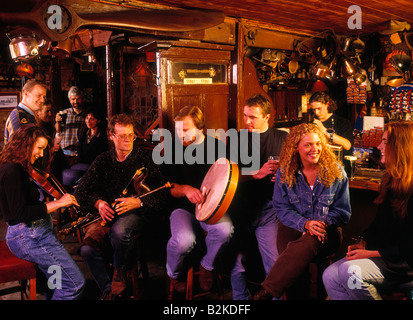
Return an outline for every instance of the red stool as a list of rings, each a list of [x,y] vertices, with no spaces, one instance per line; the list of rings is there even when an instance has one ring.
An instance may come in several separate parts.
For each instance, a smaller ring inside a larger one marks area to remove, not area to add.
[[[192,300],[201,298],[206,296],[212,294],[212,289],[209,291],[194,293],[194,277],[199,275],[199,271],[194,269],[196,268],[192,265],[188,268],[186,280],[187,280],[185,295],[185,300]],[[214,279],[216,282],[218,297],[219,300],[224,300],[224,295],[223,285],[222,272],[214,270]],[[174,300],[173,295],[174,297],[174,288],[171,281],[169,281],[168,292],[168,300]]]
[[[26,291],[26,286],[27,280],[29,280],[30,300],[36,300],[36,264],[16,257],[9,249],[5,240],[0,241],[0,283],[19,281],[18,285],[0,290],[0,295],[4,295],[16,292],[21,292],[21,299],[28,298]]]
[[[224,287],[223,283],[222,262],[220,258],[218,257],[215,268],[213,271],[214,282],[214,286],[208,291],[202,291],[197,284],[199,281],[195,281],[195,277],[199,279],[199,271],[200,261],[204,247],[203,249],[203,242],[202,245],[197,245],[194,249],[189,255],[186,259],[184,266],[187,270],[186,279],[186,283],[185,300],[192,300],[197,299],[213,294],[215,290],[217,292],[219,301],[224,299]],[[174,291],[175,291],[171,281],[169,281],[168,296],[168,300],[173,300]]]
[[[212,293],[212,290],[195,294],[194,293],[194,276],[199,276],[199,270],[194,271],[195,267],[193,265],[188,269],[187,276],[186,301],[187,300],[191,300],[206,296]],[[219,300],[223,300],[224,298],[223,286],[222,273],[219,271],[215,270],[213,271],[214,275],[214,279],[216,280],[217,289],[219,298]]]

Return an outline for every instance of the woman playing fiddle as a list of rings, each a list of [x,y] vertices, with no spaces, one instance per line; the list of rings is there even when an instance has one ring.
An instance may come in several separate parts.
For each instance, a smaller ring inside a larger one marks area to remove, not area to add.
[[[52,291],[51,299],[58,300],[78,299],[83,291],[85,280],[77,265],[63,246],[54,235],[51,220],[50,213],[62,207],[77,205],[76,199],[71,194],[64,194],[59,199],[47,202],[39,183],[30,174],[35,164],[45,168],[43,156],[48,143],[47,136],[38,125],[29,124],[22,127],[14,133],[0,154],[0,211],[8,224],[6,239],[9,249],[19,258],[34,262],[50,281],[48,281],[48,286]]]

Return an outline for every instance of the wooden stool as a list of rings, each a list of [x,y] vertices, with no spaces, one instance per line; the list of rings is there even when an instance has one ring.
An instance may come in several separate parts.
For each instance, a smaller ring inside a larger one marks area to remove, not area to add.
[[[212,288],[210,291],[200,292],[196,294],[194,294],[194,276],[198,276],[199,279],[199,269],[196,271],[194,265],[191,265],[187,273],[187,281],[186,296],[186,300],[191,300],[203,297],[212,293]],[[219,294],[219,300],[223,300],[224,298],[222,275],[223,274],[215,269],[213,272],[215,281],[217,286],[218,296]],[[199,263],[198,265],[197,269],[198,268],[199,268]]]
[[[332,264],[334,258],[334,254],[330,255],[332,256],[325,257],[321,259],[318,259],[310,263],[309,267],[310,277],[310,289],[309,296],[315,299],[319,299],[323,300],[326,298],[327,294],[324,287],[322,279],[322,275],[324,271],[328,266]]]
[[[7,245],[5,240],[0,242],[0,283],[4,283],[8,282],[19,281],[19,284],[12,287],[0,290],[0,295],[4,295],[16,292],[21,292],[21,299],[28,299],[26,290],[27,280],[29,280],[30,300],[36,300],[36,264],[28,261],[17,258],[9,249]]]
[[[194,249],[186,259],[185,264],[187,269],[186,282],[186,286],[185,299],[190,300],[197,299],[213,293],[214,286],[208,291],[202,291],[195,294],[194,292],[202,290],[198,286],[194,289],[194,278],[197,277],[199,278],[199,272],[200,258],[202,255],[202,249],[204,249],[202,245],[197,245]],[[222,269],[221,271],[222,264],[219,258],[213,271],[214,280],[214,284],[216,284],[217,291],[219,296],[219,300],[223,300],[224,298],[223,282]],[[171,281],[169,281],[168,296],[168,300],[173,300],[174,288]]]
[[[191,300],[200,298],[213,293],[212,289],[209,291],[201,292],[194,294],[194,277],[199,275],[199,270],[195,270],[195,268],[192,264],[189,268],[187,272],[187,278],[186,276],[187,282],[185,296],[185,300]],[[214,270],[214,280],[215,280],[219,297],[219,301],[224,299],[223,283],[222,277],[222,273]],[[169,281],[168,300],[173,300],[174,287],[171,281]]]

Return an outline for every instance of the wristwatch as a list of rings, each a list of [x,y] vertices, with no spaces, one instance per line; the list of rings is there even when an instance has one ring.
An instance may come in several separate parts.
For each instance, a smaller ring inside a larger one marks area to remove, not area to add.
[[[326,131],[326,132],[330,137],[330,144],[333,144],[333,136],[335,132],[336,131],[332,128],[328,128]]]

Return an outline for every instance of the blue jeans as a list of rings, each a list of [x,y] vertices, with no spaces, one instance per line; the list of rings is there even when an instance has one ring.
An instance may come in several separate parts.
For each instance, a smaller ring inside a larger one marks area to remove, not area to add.
[[[52,300],[68,300],[79,299],[83,291],[85,283],[85,279],[78,266],[64,247],[57,239],[53,232],[53,228],[50,216],[30,223],[20,223],[8,227],[6,237],[7,244],[11,252],[19,258],[33,262],[37,264],[39,268],[45,275],[48,280],[48,287],[53,290]]]
[[[87,265],[93,277],[101,292],[104,292],[110,290],[111,286],[112,279],[111,279],[107,270],[107,263],[105,263],[104,259],[101,252],[89,245],[82,245],[80,248],[80,253],[83,259]]]
[[[271,202],[268,202],[264,209],[260,212],[247,231],[251,234],[254,234],[257,240],[259,250],[263,264],[265,274],[267,276],[278,257],[277,242],[278,221],[273,207]],[[239,253],[237,254],[233,268],[231,272],[231,281],[233,296],[232,296],[234,300],[247,300],[250,295],[247,286],[247,279],[245,267],[245,261],[248,251],[248,244],[245,244],[245,247],[238,247]]]
[[[380,289],[397,287],[400,283],[411,281],[411,277],[409,278],[407,274],[413,272],[406,263],[399,263],[397,270],[391,267],[380,257],[353,260],[347,261],[345,257],[335,262],[326,269],[323,274],[323,281],[327,294],[331,300],[381,300]]]
[[[100,290],[104,291],[109,289],[112,281],[108,273],[107,266],[108,261],[105,261],[102,253],[108,249],[104,247],[108,245],[113,248],[113,266],[118,269],[127,270],[131,267],[134,261],[133,257],[136,251],[134,243],[134,236],[142,232],[146,223],[146,218],[141,215],[131,212],[119,216],[110,228],[101,226],[99,221],[89,226],[85,234],[84,243],[80,249],[80,254],[88,266]],[[110,245],[106,240],[109,236]]]
[[[176,279],[180,274],[184,258],[194,247],[196,243],[196,235],[202,230],[207,232],[205,240],[207,251],[200,261],[201,266],[207,270],[212,271],[214,268],[215,259],[220,252],[224,245],[228,243],[233,233],[233,226],[230,217],[226,214],[215,224],[211,225],[197,220],[195,215],[183,209],[176,209],[171,213],[170,220],[171,237],[167,244],[167,260],[166,265],[167,273],[170,278]]]

